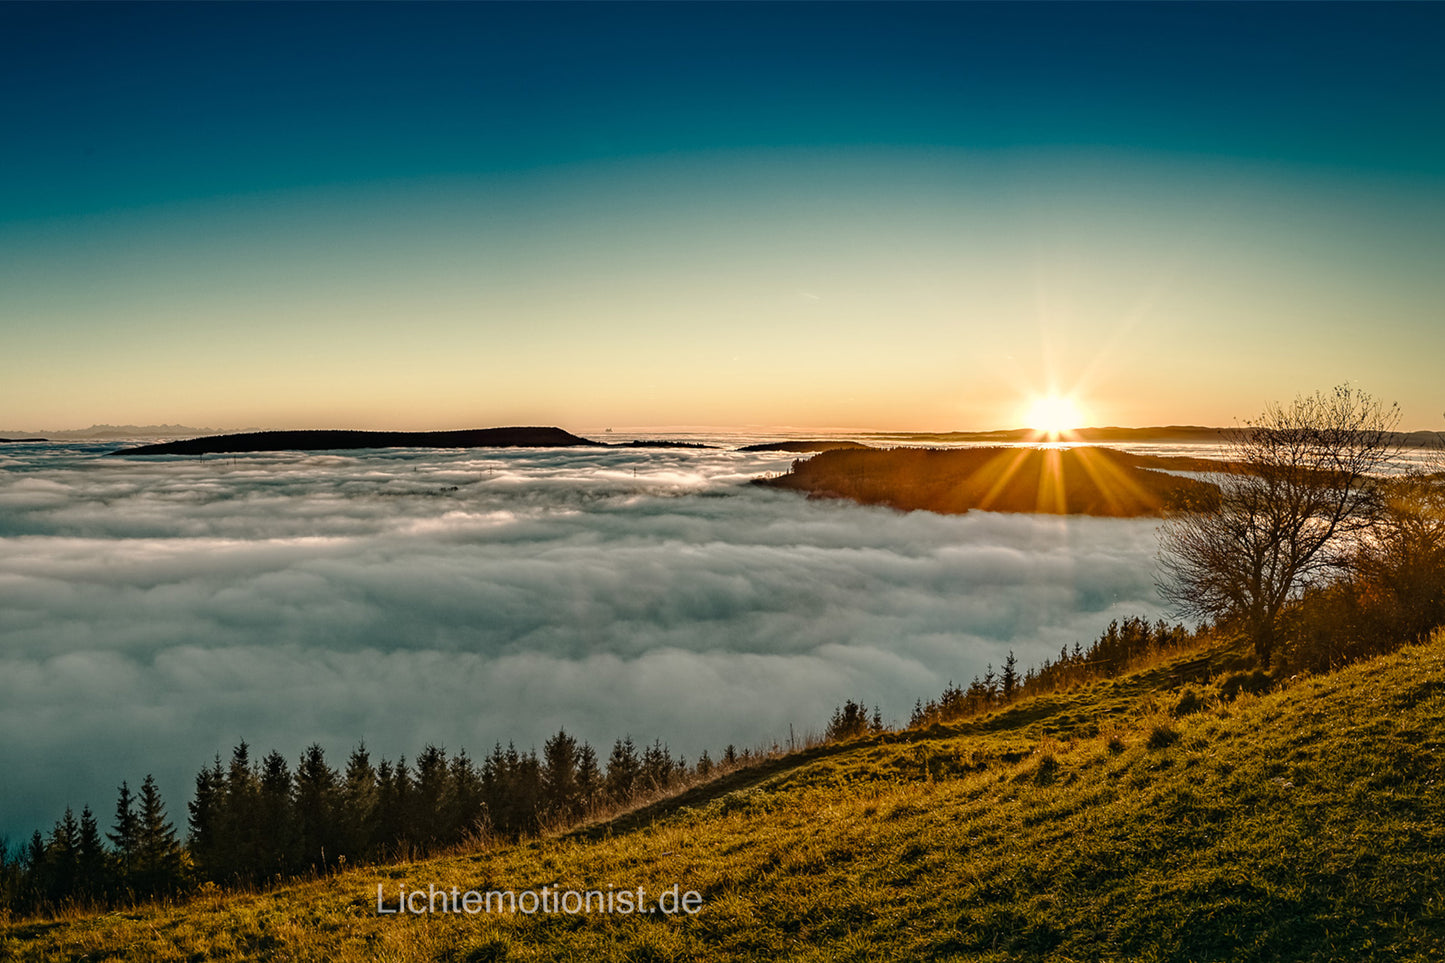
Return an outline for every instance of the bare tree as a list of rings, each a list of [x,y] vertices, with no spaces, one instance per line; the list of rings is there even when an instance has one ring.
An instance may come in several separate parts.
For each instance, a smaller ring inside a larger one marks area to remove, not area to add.
[[[1388,637],[1402,641],[1422,641],[1437,627],[1445,623],[1445,452],[1440,439],[1418,464],[1382,483],[1379,522],[1366,537],[1358,540],[1349,562],[1359,595],[1386,619]]]
[[[1393,430],[1399,420],[1398,405],[1386,407],[1366,393],[1342,385],[1329,393],[1297,397],[1289,407],[1271,403],[1259,418],[1229,435],[1227,465],[1218,480],[1222,492],[1217,503],[1173,514],[1160,529],[1161,593],[1183,615],[1239,625],[1252,639],[1259,662],[1268,667],[1273,656],[1279,615],[1288,600],[1345,563],[1348,548],[1372,521],[1380,502],[1378,488],[1370,479],[1396,452]]]

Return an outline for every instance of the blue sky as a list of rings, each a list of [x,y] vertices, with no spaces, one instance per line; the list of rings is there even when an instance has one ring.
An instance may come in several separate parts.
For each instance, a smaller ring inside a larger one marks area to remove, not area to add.
[[[1006,426],[1041,391],[1073,391],[1094,422],[1224,422],[1256,413],[1265,401],[1348,380],[1404,406],[1411,427],[1434,427],[1444,406],[1425,358],[1440,356],[1445,197],[1445,8],[1435,4],[817,4],[726,4],[5,4],[0,14],[0,120],[0,336],[10,343],[0,425],[28,429],[108,422],[436,427],[521,420],[573,425],[739,423],[929,428]],[[1184,375],[1143,374],[1188,361]]]

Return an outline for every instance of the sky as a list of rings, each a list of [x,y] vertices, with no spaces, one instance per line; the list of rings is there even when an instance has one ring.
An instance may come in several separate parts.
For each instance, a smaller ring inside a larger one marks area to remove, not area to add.
[[[569,427],[739,425],[943,430],[1017,427],[1038,394],[1071,393],[1089,424],[1232,424],[1281,399],[1347,382],[1402,406],[1403,428],[1442,428],[1445,283],[1445,6],[1438,4],[534,4],[95,4],[0,5],[0,430],[68,429],[98,423],[262,427],[450,428],[518,423]]]

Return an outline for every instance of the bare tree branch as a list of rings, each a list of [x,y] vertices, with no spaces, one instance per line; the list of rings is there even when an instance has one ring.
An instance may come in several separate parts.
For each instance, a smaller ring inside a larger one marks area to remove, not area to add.
[[[1345,564],[1347,549],[1372,522],[1381,506],[1380,489],[1371,479],[1397,451],[1391,434],[1399,419],[1398,405],[1386,407],[1366,393],[1342,384],[1330,393],[1297,397],[1288,407],[1273,402],[1257,420],[1228,434],[1227,469],[1216,479],[1222,492],[1217,505],[1197,505],[1171,515],[1160,529],[1160,592],[1183,616],[1237,624],[1251,636],[1261,664],[1270,665],[1279,613],[1291,598]]]

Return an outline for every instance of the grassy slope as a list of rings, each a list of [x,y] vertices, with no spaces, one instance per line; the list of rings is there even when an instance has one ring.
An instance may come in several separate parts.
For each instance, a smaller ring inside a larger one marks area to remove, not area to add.
[[[352,872],[263,894],[206,896],[183,906],[10,925],[0,936],[0,959],[534,960],[853,959],[1383,960],[1434,959],[1445,942],[1445,811],[1439,750],[1445,735],[1445,641],[1433,643],[1261,697],[1247,696],[1173,720],[1170,689],[1207,671],[1209,658],[1187,657],[1135,676],[1036,700],[970,725],[819,749],[752,770],[590,831],[490,852]],[[376,884],[481,888],[644,886],[653,892],[676,882],[705,894],[704,910],[694,918],[541,916],[401,917],[374,913]]]

